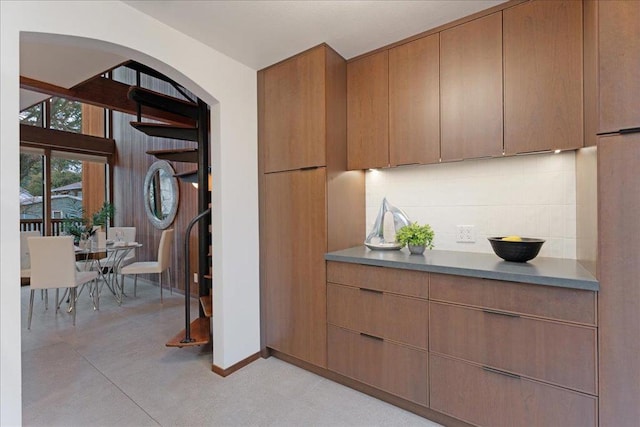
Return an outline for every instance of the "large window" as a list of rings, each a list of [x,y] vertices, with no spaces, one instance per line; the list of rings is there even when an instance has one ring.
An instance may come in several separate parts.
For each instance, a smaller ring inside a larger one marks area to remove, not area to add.
[[[61,151],[49,149],[46,144],[31,145],[27,142],[21,141],[20,168],[20,200],[21,230],[37,230],[45,234],[57,235],[63,231],[63,223],[70,218],[81,218],[98,210],[108,198],[108,157],[93,155],[71,149]],[[60,98],[54,97],[48,100],[24,110],[19,114],[20,123],[68,132],[89,134],[95,136],[105,137],[104,109],[90,106]],[[82,122],[85,115],[91,119]]]

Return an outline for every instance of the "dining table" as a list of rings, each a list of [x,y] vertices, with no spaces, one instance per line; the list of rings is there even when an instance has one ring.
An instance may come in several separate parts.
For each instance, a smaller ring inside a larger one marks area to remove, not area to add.
[[[122,304],[123,294],[123,284],[118,281],[118,273],[123,262],[129,253],[134,250],[142,247],[143,245],[137,242],[117,242],[107,241],[105,246],[101,247],[94,244],[90,244],[85,247],[75,247],[75,252],[78,269],[83,270],[94,270],[98,271],[100,281],[106,285],[117,301],[118,305]],[[99,284],[92,292],[95,310],[99,310],[100,292],[103,287]]]

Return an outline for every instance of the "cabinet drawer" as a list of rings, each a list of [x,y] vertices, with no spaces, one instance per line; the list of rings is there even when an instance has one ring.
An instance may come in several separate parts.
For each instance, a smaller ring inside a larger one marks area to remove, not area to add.
[[[596,425],[597,415],[597,398],[533,381],[486,370],[482,367],[446,358],[431,354],[429,358],[430,368],[430,407],[436,410],[476,425],[497,427],[530,426],[587,427]]]
[[[410,298],[366,289],[351,287],[329,283],[327,287],[327,317],[329,323],[359,332],[363,332],[387,339],[393,340],[427,350],[428,340],[428,301],[414,298]]]
[[[596,323],[596,294],[592,291],[568,289],[563,288],[474,278],[451,275],[431,274],[430,281],[430,299],[507,311],[560,320],[595,325]]]
[[[413,296],[421,298],[428,298],[429,273],[391,268],[339,262],[327,262],[327,279],[329,282],[400,294],[408,296]]]
[[[527,318],[431,302],[430,307],[430,343],[429,350],[549,382],[596,395],[596,332],[595,328]]]
[[[408,400],[426,406],[428,402],[428,381],[427,354],[428,353],[373,337],[360,334],[328,324],[328,365],[329,369]]]

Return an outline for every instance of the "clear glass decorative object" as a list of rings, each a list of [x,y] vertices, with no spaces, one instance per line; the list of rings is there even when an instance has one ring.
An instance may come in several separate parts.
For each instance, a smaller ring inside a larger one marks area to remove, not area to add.
[[[395,241],[396,233],[402,227],[412,224],[410,220],[405,212],[389,203],[385,197],[382,201],[376,220],[364,243],[369,249],[376,250],[397,250],[401,249],[403,245]]]

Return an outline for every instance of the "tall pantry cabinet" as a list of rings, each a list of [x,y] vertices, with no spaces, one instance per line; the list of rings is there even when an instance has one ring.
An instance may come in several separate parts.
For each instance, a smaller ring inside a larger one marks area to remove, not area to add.
[[[346,171],[346,61],[325,43],[258,72],[259,162],[260,204],[261,310],[262,333],[261,344],[264,354],[274,350],[320,367],[326,367],[327,355],[326,298],[326,270],[324,253],[361,244],[364,238],[365,199],[364,174],[360,171]]]
[[[640,221],[637,214],[640,209],[640,87],[640,1],[592,1],[585,1],[585,127],[589,144],[597,140],[598,220],[598,240],[597,273],[600,286],[598,297],[599,426],[637,426],[640,419],[640,279],[637,274],[640,263]]]

